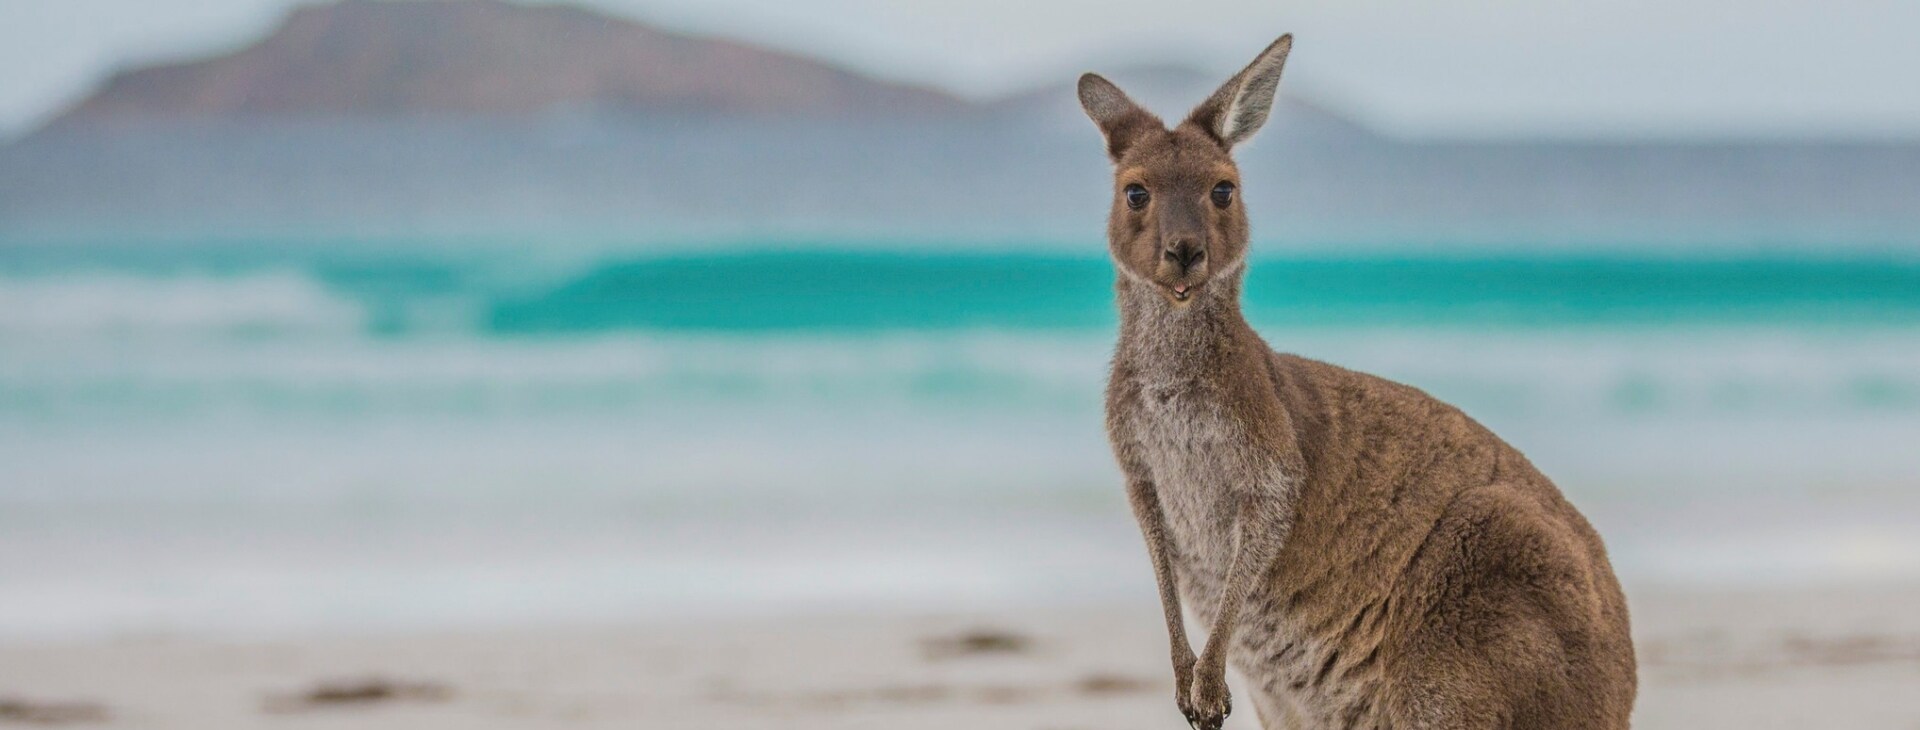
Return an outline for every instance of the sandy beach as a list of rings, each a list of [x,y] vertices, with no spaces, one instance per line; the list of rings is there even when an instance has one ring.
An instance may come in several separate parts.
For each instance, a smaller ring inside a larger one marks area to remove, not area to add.
[[[1629,600],[1639,668],[1635,728],[1920,730],[1920,93],[1914,94],[1920,2],[1432,2],[1391,14],[1370,3],[1218,3],[1187,13],[1150,2],[790,2],[774,0],[0,0],[0,730],[588,730],[1184,730],[1150,553],[1128,491],[1150,476],[1174,550],[1203,582],[1239,560],[1377,581],[1385,558],[1479,487],[1548,476],[1559,495],[1532,519],[1593,528]],[[1489,596],[1468,572],[1423,580],[1415,565],[1499,567],[1534,588],[1569,579],[1534,558],[1586,540],[1487,521],[1462,525],[1459,555],[1412,551],[1394,586]],[[1362,663],[1404,683],[1427,679],[1394,654],[1312,650],[1316,685],[1358,681]],[[1233,676],[1232,730],[1263,730],[1244,680]],[[1279,557],[1236,528],[1287,523],[1347,542],[1263,527]],[[1366,613],[1369,626],[1424,608],[1398,599]],[[1441,643],[1482,642],[1471,611]],[[1241,615],[1288,609],[1255,593]]]
[[[700,621],[446,634],[369,635],[253,640],[150,636],[72,643],[11,643],[0,647],[0,722],[214,730],[229,728],[822,728],[1183,728],[1171,701],[1161,631],[1152,605],[956,616],[821,617]],[[1642,669],[1637,728],[1920,728],[1920,587],[1708,592],[1630,588]],[[1229,727],[1256,728],[1250,712],[1232,717]]]

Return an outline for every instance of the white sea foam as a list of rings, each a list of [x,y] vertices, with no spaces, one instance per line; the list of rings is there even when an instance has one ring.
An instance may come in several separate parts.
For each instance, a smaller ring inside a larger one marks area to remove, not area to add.
[[[1111,342],[1099,333],[984,332],[858,335],[703,335],[629,334],[570,339],[476,337],[456,334],[388,338],[362,335],[269,339],[16,338],[0,356],[0,388],[27,395],[48,413],[83,405],[138,416],[148,397],[186,394],[167,417],[191,417],[197,410],[256,411],[264,418],[300,418],[303,411],[432,415],[439,409],[458,415],[527,415],[543,409],[621,411],[675,404],[681,417],[731,403],[821,405],[854,410],[879,407],[1084,411],[1096,407]],[[1419,385],[1488,419],[1547,422],[1624,420],[1642,423],[1691,418],[1761,419],[1798,417],[1907,418],[1920,409],[1920,331],[1895,329],[1834,335],[1802,331],[1734,328],[1723,330],[1630,330],[1577,332],[1372,330],[1268,332],[1278,347]]]
[[[0,335],[45,337],[144,336],[159,334],[256,332],[353,332],[362,327],[365,314],[359,304],[335,295],[310,277],[291,271],[226,276],[190,273],[166,276],[107,273],[0,277]]]

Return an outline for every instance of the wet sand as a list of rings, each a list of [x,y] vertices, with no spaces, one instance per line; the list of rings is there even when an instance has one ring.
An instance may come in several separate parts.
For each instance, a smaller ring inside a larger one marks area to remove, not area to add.
[[[149,636],[81,642],[0,643],[0,727],[261,728],[730,728],[1022,729],[1185,728],[1173,705],[1156,607],[1144,605],[959,616],[847,616],[711,621],[436,634],[365,635],[266,640]],[[1630,586],[1642,669],[1636,728],[1920,728],[1920,587],[1734,591],[1637,590]],[[1232,717],[1229,727],[1255,728],[1251,711]]]

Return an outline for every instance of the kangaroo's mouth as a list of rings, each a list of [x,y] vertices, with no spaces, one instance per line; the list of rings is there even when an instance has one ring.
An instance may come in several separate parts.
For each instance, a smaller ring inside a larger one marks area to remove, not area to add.
[[[1186,284],[1176,284],[1169,287],[1174,298],[1178,301],[1185,301],[1189,299],[1192,293],[1191,287]]]

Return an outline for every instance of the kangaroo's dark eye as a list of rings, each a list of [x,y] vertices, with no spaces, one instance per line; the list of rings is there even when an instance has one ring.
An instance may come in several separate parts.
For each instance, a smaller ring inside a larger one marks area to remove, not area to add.
[[[1149,200],[1149,193],[1144,187],[1138,184],[1128,184],[1123,191],[1128,207],[1134,210],[1143,209]]]
[[[1231,204],[1235,190],[1235,186],[1232,183],[1223,181],[1219,183],[1212,189],[1211,196],[1212,201],[1217,207],[1226,208]]]

